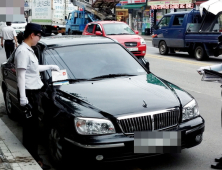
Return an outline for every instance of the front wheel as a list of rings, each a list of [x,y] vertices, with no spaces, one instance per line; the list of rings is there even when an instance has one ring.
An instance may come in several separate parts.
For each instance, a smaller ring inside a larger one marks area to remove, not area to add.
[[[70,31],[69,29],[68,34],[68,35],[72,35],[73,34],[71,29]]]
[[[206,53],[203,47],[201,46],[197,46],[195,49],[194,54],[195,58],[200,61],[203,60],[205,60],[209,58],[209,57]]]
[[[62,153],[63,143],[64,139],[63,138],[59,132],[56,128],[52,128],[50,129],[49,140],[49,150],[51,158],[53,164],[55,164],[55,166],[60,168],[62,165],[62,161],[63,153],[62,155],[63,151]]]
[[[159,52],[161,55],[165,55],[168,54],[169,50],[169,49],[166,44],[165,41],[161,41],[159,47]]]

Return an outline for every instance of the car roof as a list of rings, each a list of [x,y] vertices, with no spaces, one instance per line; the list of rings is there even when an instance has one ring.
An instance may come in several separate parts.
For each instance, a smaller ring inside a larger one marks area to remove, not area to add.
[[[122,23],[127,24],[125,22],[115,21],[95,21],[88,24],[95,23],[93,24],[97,23],[104,24],[117,23]]]
[[[180,14],[186,14],[192,12],[190,11],[179,11],[181,12],[176,12],[165,14],[165,16],[168,16]]]
[[[55,36],[43,37],[38,43],[48,47],[48,48],[53,47],[63,46],[76,45],[85,44],[108,43],[116,43],[115,41],[110,38],[105,37],[101,36],[97,36],[81,35],[68,35],[58,36],[59,35]]]

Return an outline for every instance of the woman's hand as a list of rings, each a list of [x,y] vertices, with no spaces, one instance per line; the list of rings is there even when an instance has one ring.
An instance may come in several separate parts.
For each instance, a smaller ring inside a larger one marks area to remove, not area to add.
[[[56,71],[60,71],[60,68],[56,65],[50,65],[50,69]]]
[[[26,97],[24,98],[20,98],[20,106],[24,106],[28,104],[29,103],[27,98]]]

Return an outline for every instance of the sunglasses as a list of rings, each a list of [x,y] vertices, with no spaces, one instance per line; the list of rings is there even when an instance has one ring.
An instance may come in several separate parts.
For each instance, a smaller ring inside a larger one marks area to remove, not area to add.
[[[36,36],[40,37],[38,38],[41,39],[42,37],[42,36],[37,34]]]

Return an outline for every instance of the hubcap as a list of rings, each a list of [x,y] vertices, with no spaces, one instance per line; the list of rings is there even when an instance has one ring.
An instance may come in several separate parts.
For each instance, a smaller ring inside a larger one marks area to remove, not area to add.
[[[165,51],[165,45],[162,45],[160,49],[162,53]]]
[[[8,91],[6,91],[6,108],[9,114],[11,113],[12,106],[11,99],[10,99]]]
[[[62,159],[62,150],[61,139],[59,134],[57,130],[56,129],[52,129],[50,135],[51,142],[50,140],[51,146],[51,152],[52,156],[53,156],[59,161],[63,160]]]
[[[197,49],[196,52],[196,56],[197,58],[201,58],[202,54],[202,50],[201,49]]]

